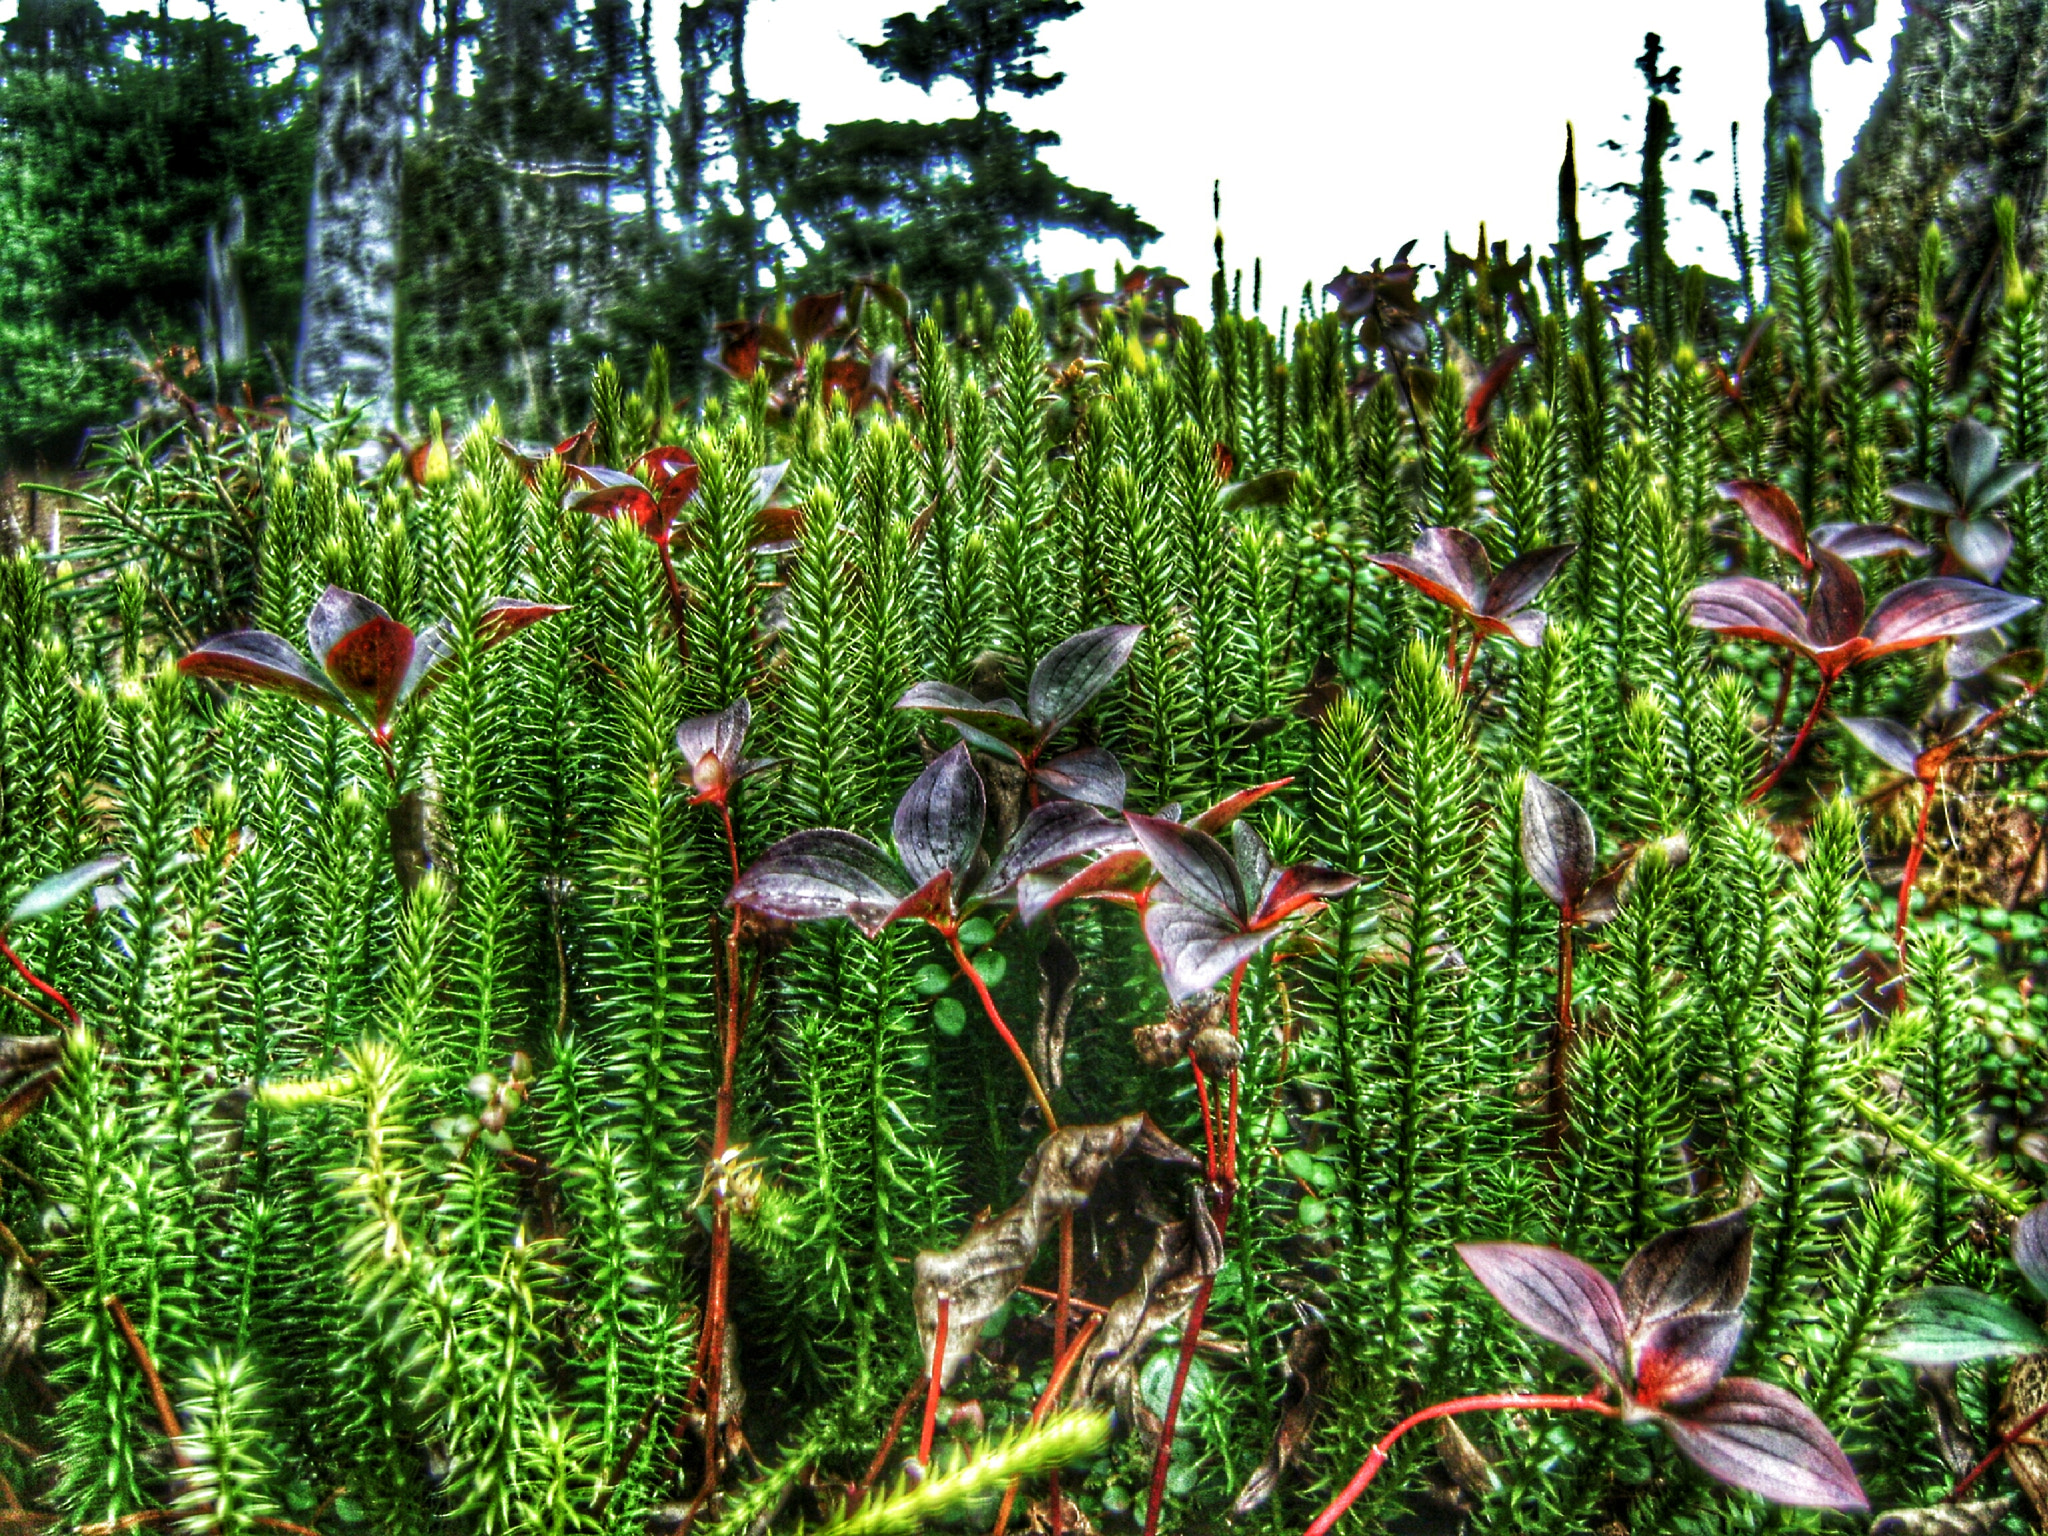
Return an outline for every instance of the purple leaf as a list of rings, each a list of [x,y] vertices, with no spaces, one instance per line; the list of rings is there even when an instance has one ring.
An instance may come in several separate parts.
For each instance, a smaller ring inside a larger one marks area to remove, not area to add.
[[[1621,1304],[1612,1283],[1589,1265],[1556,1249],[1518,1243],[1488,1242],[1457,1244],[1457,1252],[1485,1288],[1518,1323],[1583,1360],[1609,1381],[1620,1386],[1625,1380],[1626,1331]]]
[[[1163,981],[1171,998],[1177,1001],[1209,989],[1278,936],[1277,928],[1249,932],[1203,907],[1181,898],[1170,888],[1152,898],[1145,911],[1144,929],[1159,964]]]
[[[1929,547],[1895,524],[1869,524],[1827,523],[1814,528],[1811,537],[1813,544],[1829,550],[1845,559],[1862,559],[1902,552],[1918,559],[1929,554]]]
[[[1887,493],[1891,499],[1910,507],[1943,515],[1953,515],[1960,510],[1952,496],[1942,488],[1923,482],[1907,482],[1894,487]]]
[[[1873,643],[1872,655],[1888,653],[1996,627],[2036,607],[2038,600],[1958,578],[1934,577],[1906,583],[1886,596],[1871,615],[1864,632]]]
[[[1852,569],[1842,557],[1830,550],[1815,548],[1811,552],[1818,575],[1807,610],[1806,629],[1809,640],[1819,650],[1846,644],[1862,631],[1865,614],[1865,601],[1859,580]]]
[[[928,681],[915,684],[896,701],[895,709],[912,709],[941,714],[957,726],[971,724],[995,739],[998,750],[1015,757],[1015,748],[1008,743],[1029,746],[1036,743],[1040,734],[1011,699],[984,701],[964,689],[943,682]]]
[[[1645,1407],[1680,1406],[1704,1399],[1725,1374],[1740,1342],[1743,1320],[1740,1310],[1683,1312],[1663,1318],[1633,1336],[1631,1350],[1634,1379],[1633,1400]]]
[[[1885,764],[1903,773],[1917,776],[1918,734],[1899,722],[1884,717],[1842,717],[1839,722],[1859,743]]]
[[[1113,754],[1104,749],[1092,747],[1077,750],[1039,764],[1032,772],[1033,781],[1049,793],[1113,811],[1122,810],[1128,783],[1120,763]]]
[[[1680,1412],[1661,1413],[1657,1416],[1682,1454],[1706,1475],[1779,1504],[1860,1512],[1869,1506],[1855,1474],[1830,1432],[1803,1402],[1783,1388],[1751,1378],[1725,1378],[1707,1399]]]
[[[787,460],[763,466],[754,473],[752,488],[752,503],[754,511],[759,512],[771,504],[789,468]]]
[[[1787,594],[1768,583],[1749,577],[1731,577],[1705,584],[1691,592],[1690,623],[1732,637],[1753,639],[1803,650],[1808,648],[1804,610]]]
[[[1643,1246],[1628,1262],[1619,1279],[1619,1293],[1631,1335],[1664,1318],[1685,1313],[1740,1311],[1749,1286],[1753,1238],[1746,1206],[1713,1219],[1663,1233]]]
[[[326,667],[330,650],[346,635],[375,620],[389,620],[389,615],[382,607],[365,597],[329,584],[308,615],[307,634],[311,654],[317,664]]]
[[[1128,814],[1125,819],[1162,880],[1183,898],[1242,929],[1250,914],[1235,864],[1223,847],[1207,833],[1153,816]]]
[[[2015,461],[1995,470],[1978,485],[1968,499],[1968,510],[1973,514],[1980,514],[1996,508],[2008,498],[2014,490],[2032,478],[2039,470],[2039,463],[2030,461]]]
[[[1946,526],[1945,535],[1949,550],[1955,561],[1987,583],[1997,583],[2010,560],[2013,544],[2011,532],[1999,518],[1985,517],[1952,518]]]
[[[415,634],[412,654],[398,690],[396,705],[402,706],[431,685],[437,675],[455,655],[454,640],[445,623],[436,622]]]
[[[1489,616],[1505,619],[1517,614],[1536,598],[1575,551],[1576,544],[1562,544],[1532,551],[1517,558],[1494,577],[1487,588],[1483,610]]]
[[[262,630],[242,630],[217,637],[182,658],[177,666],[184,675],[242,684],[284,693],[339,714],[348,714],[347,706],[326,678],[313,670],[300,652],[278,636]]]
[[[1996,470],[2000,444],[1996,434],[1974,418],[1964,417],[1954,424],[1947,435],[1946,444],[1950,481],[1966,510],[1976,511],[1977,494]]]
[[[985,791],[964,743],[957,744],[935,759],[902,796],[893,818],[893,834],[899,859],[914,881],[921,887],[943,870],[951,869],[956,885],[963,882],[977,851],[985,822]]]
[[[1029,718],[1046,736],[1078,716],[1123,668],[1143,631],[1143,625],[1121,625],[1095,629],[1071,636],[1048,651],[1033,670],[1026,704]]]
[[[751,722],[751,701],[743,694],[722,712],[685,719],[677,728],[675,738],[678,753],[693,772],[704,758],[710,757],[729,775],[736,769]]]
[[[799,832],[779,842],[739,876],[727,903],[792,922],[846,916],[871,937],[880,931],[893,911],[915,889],[900,869],[880,848],[843,830],[822,829]]]
[[[2048,1205],[2038,1205],[2017,1220],[2012,1237],[2011,1249],[2014,1262],[2038,1294],[2048,1299]]]
[[[1520,854],[1532,879],[1565,914],[1574,917],[1594,878],[1597,849],[1594,832],[1588,814],[1570,795],[1532,773],[1525,775],[1521,803]]]
[[[981,884],[981,894],[991,895],[1002,891],[1028,873],[1077,857],[1131,844],[1131,834],[1123,822],[1105,817],[1095,807],[1075,800],[1060,800],[1044,803],[1028,814]]]
[[[1423,529],[1408,553],[1373,554],[1367,558],[1433,600],[1461,613],[1474,613],[1484,604],[1491,578],[1490,562],[1479,539],[1462,529],[1434,527]]]
[[[1755,480],[1735,480],[1719,484],[1716,489],[1724,499],[1735,502],[1755,530],[1770,543],[1803,566],[1811,565],[1802,513],[1793,499],[1779,487]]]
[[[35,885],[19,899],[9,914],[4,927],[8,928],[49,915],[61,909],[92,886],[105,882],[128,862],[127,854],[115,853],[100,856],[62,872],[48,877]]]

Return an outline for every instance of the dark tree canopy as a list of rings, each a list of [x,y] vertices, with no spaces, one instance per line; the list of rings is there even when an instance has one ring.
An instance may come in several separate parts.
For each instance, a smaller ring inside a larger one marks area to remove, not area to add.
[[[986,113],[995,94],[1004,90],[1029,98],[1055,89],[1064,79],[1064,72],[1039,75],[1030,62],[1049,51],[1036,37],[1041,26],[1076,15],[1083,8],[1079,0],[947,0],[923,17],[905,12],[887,20],[881,43],[857,45],[865,58],[888,78],[901,78],[928,92],[940,79],[957,78],[969,88],[980,112]]]

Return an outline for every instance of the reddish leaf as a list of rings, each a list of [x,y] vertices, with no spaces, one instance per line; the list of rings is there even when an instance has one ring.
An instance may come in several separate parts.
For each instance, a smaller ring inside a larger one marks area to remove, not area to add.
[[[1131,844],[1131,834],[1123,822],[1106,817],[1094,807],[1074,800],[1054,800],[1031,810],[991,867],[979,890],[986,894],[998,893],[1033,871],[1077,857]]]
[[[1033,874],[1017,882],[1018,916],[1027,925],[1035,922],[1038,916],[1070,900],[1094,898],[1133,904],[1147,879],[1149,864],[1143,852],[1135,847],[1113,851],[1063,879]]]
[[[1680,1412],[1661,1413],[1657,1416],[1682,1454],[1706,1475],[1779,1504],[1860,1512],[1869,1507],[1855,1474],[1830,1432],[1803,1402],[1781,1387],[1750,1378],[1724,1379],[1707,1399]]]
[[[879,925],[883,930],[899,921],[911,920],[943,922],[952,914],[954,878],[951,869],[943,869],[889,912]]]
[[[1534,774],[1525,774],[1521,804],[1520,853],[1531,878],[1566,915],[1575,919],[1596,872],[1597,844],[1589,816],[1573,797]]]
[[[648,487],[632,474],[597,466],[570,466],[570,473],[584,484],[567,494],[564,507],[608,517],[627,516],[652,534],[658,502]]]
[[[189,676],[247,685],[287,694],[336,713],[346,713],[346,705],[328,681],[309,666],[301,653],[281,638],[264,630],[245,630],[218,636],[179,660],[178,671]]]
[[[1291,785],[1294,777],[1290,776],[1232,794],[1198,815],[1189,823],[1190,827],[1214,836],[1229,828],[1236,818],[1253,805]]]
[[[2035,598],[2014,594],[1963,579],[1936,577],[1907,583],[1886,596],[1871,615],[1864,632],[1873,643],[1872,655],[1885,654],[1996,627],[2038,606]]]
[[[1465,421],[1467,434],[1476,435],[1492,402],[1522,362],[1536,351],[1534,342],[1522,341],[1505,348],[1494,360],[1466,402]]]
[[[677,750],[691,774],[693,784],[700,797],[720,797],[740,775],[741,753],[751,722],[751,704],[743,694],[722,712],[686,719],[676,728],[675,739]]]
[[[1328,902],[1349,893],[1360,884],[1360,877],[1313,864],[1298,864],[1282,869],[1266,894],[1255,916],[1254,926],[1262,929],[1272,926],[1312,904]]]
[[[1234,860],[1209,834],[1154,816],[1127,814],[1126,821],[1161,879],[1184,899],[1242,929],[1250,914]]]
[[[1690,623],[1730,637],[1754,639],[1810,652],[1803,609],[1781,589],[1751,577],[1732,577],[1705,584],[1691,592]]]
[[[1631,1398],[1643,1407],[1680,1406],[1704,1400],[1724,1376],[1736,1353],[1744,1322],[1740,1311],[1678,1313],[1651,1324],[1632,1340],[1634,1383]]]
[[[1368,559],[1436,601],[1462,614],[1477,612],[1485,600],[1492,572],[1483,546],[1474,536],[1462,529],[1432,527],[1423,530],[1408,553],[1370,554]]]
[[[1756,480],[1734,480],[1719,484],[1716,489],[1723,498],[1736,503],[1752,526],[1763,538],[1806,568],[1812,565],[1802,514],[1790,495],[1778,487]]]
[[[790,307],[788,329],[792,344],[799,354],[806,352],[813,343],[837,329],[847,316],[843,293],[835,292],[806,295]]]
[[[741,875],[728,898],[728,904],[789,921],[848,917],[869,936],[879,933],[893,911],[915,889],[899,867],[878,847],[848,832],[824,829],[800,832],[774,845]]]
[[[478,619],[478,635],[485,649],[502,643],[526,628],[567,610],[564,606],[539,603],[504,596],[488,599]]]
[[[1457,1244],[1457,1252],[1485,1288],[1518,1323],[1583,1360],[1617,1386],[1625,1380],[1626,1332],[1620,1301],[1612,1285],[1591,1266],[1556,1249],[1518,1243],[1490,1242]]]
[[[1840,556],[1826,549],[1815,548],[1810,553],[1818,573],[1813,595],[1807,607],[1806,630],[1810,642],[1816,649],[1823,650],[1845,645],[1862,631],[1865,614],[1865,602],[1860,583],[1853,570]]]
[[[937,757],[903,795],[894,813],[893,834],[899,859],[914,881],[923,886],[943,870],[951,870],[956,883],[963,881],[979,847],[986,814],[984,787],[963,742]]]
[[[325,667],[330,650],[345,635],[376,619],[389,619],[386,610],[368,598],[329,584],[310,612],[307,621],[307,637],[311,654],[317,664]]]
[[[324,668],[341,693],[368,717],[373,729],[381,735],[405,683],[414,653],[414,636],[406,626],[382,616],[373,618],[342,635],[327,651]]]
[[[1277,928],[1249,931],[1195,903],[1183,899],[1170,888],[1154,897],[1145,910],[1144,929],[1160,968],[1162,978],[1170,997],[1177,1001],[1209,989],[1277,937]]]

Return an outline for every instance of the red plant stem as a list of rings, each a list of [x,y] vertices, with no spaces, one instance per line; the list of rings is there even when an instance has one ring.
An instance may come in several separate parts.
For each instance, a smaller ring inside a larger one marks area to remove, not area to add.
[[[729,1149],[734,1111],[736,1064],[742,1033],[742,981],[739,944],[741,913],[735,908],[725,944],[726,975],[721,1079],[717,1097],[713,1146],[713,1225],[701,1363],[705,1392],[705,1471],[700,1500],[715,1490],[719,1473],[720,1419],[731,1256],[730,1218],[724,1185],[724,1162]],[[729,807],[721,800],[719,805],[734,881],[740,876],[736,836]]]
[[[1557,1017],[1553,1035],[1549,1068],[1549,1124],[1546,1131],[1546,1142],[1553,1150],[1561,1146],[1569,1121],[1569,1071],[1574,1032],[1573,1003],[1573,923],[1569,914],[1561,913],[1559,922],[1558,985]]]
[[[1057,1119],[1029,1059],[1004,1021],[984,981],[959,942],[956,930],[941,929],[960,968],[970,980],[981,1002],[988,1019],[1012,1054],[1025,1076],[1032,1095],[1049,1131],[1058,1129]]]
[[[1475,625],[1464,661],[1457,677],[1457,690],[1461,695],[1467,691],[1470,677],[1481,643],[1482,637]]]
[[[950,1297],[941,1293],[937,1300],[937,1318],[928,1388],[924,1406],[919,1445],[919,1464],[929,1473],[935,1432],[937,1408],[941,1397],[950,1312]]]
[[[1912,893],[1923,858],[1931,809],[1939,781],[1922,780],[1920,784],[1921,802],[1914,837],[1902,874],[1895,929],[1895,944],[1903,954]]]
[[[1450,615],[1447,631],[1447,670],[1455,673],[1458,666],[1458,617],[1454,610]]]
[[[1240,1072],[1233,1066],[1230,1079],[1229,1116],[1223,1170],[1224,1182],[1234,1191],[1238,1144]],[[1249,961],[1240,963],[1233,973],[1228,996],[1228,1019],[1231,1036],[1236,1040],[1240,1035],[1240,1001],[1242,985]]]
[[[182,1444],[182,1430],[149,1351],[133,1324],[119,1295],[108,1295],[102,1302],[110,1312],[136,1360],[143,1375],[163,1432],[169,1441],[174,1462],[179,1469],[189,1468],[191,1461]]]
[[[1061,1212],[1058,1286],[1054,1318],[1054,1358],[1056,1363],[1053,1385],[1061,1379],[1058,1363],[1066,1359],[1070,1304],[1072,1291],[1074,1252],[1073,1211]],[[1059,1475],[1056,1470],[1049,1477],[1050,1505],[1050,1536],[1062,1536],[1061,1489]],[[1005,1513],[1018,1485],[1013,1482],[1005,1497]],[[1100,1314],[1090,1321],[1084,1332],[1091,1332],[1100,1324]],[[1047,1397],[1041,1400],[1040,1414],[1055,1386],[1049,1384]],[[999,1517],[998,1532],[1000,1536],[1002,1521]]]
[[[1047,1386],[1041,1394],[1030,1417],[1030,1424],[1040,1424],[1065,1385],[1077,1361],[1100,1326],[1103,1317],[1099,1314],[1090,1319],[1070,1347],[1057,1350]],[[1006,1490],[991,1536],[1004,1536],[1022,1478],[1012,1481]],[[1059,1478],[1056,1472],[1049,1475],[1048,1483],[1051,1507],[1051,1529],[1056,1536],[1062,1524]]]
[[[23,980],[43,995],[60,1006],[74,1027],[80,1024],[80,1016],[64,995],[36,975],[7,944],[4,933],[0,933],[0,957],[4,957]]]
[[[1795,659],[1789,652],[1780,657],[1780,681],[1771,716],[1764,735],[1767,741],[1773,739],[1781,725],[1789,699]]]
[[[2002,1458],[2011,1447],[2048,1415],[2048,1403],[2027,1414],[2012,1430],[2004,1434],[1988,1454],[1959,1481],[1948,1496],[1947,1502],[1953,1503],[1961,1500],[1971,1487]]]
[[[1517,1410],[1587,1411],[1616,1418],[1620,1410],[1594,1396],[1491,1394],[1451,1400],[1425,1408],[1401,1421],[1380,1440],[1356,1474],[1307,1529],[1304,1536],[1324,1536],[1369,1486],[1385,1462],[1394,1444],[1416,1425],[1466,1412]]]
[[[1199,1063],[1190,1058],[1189,1062],[1197,1089],[1206,1149],[1206,1168],[1208,1177],[1212,1183],[1217,1179],[1220,1169],[1211,1105],[1205,1075]]]
[[[882,1473],[911,1407],[926,1387],[926,1382],[921,1379],[912,1382],[899,1403],[884,1437],[862,1480],[849,1502],[847,1511],[850,1515],[857,1510]]]
[[[1823,673],[1816,696],[1793,741],[1779,761],[1746,797],[1746,803],[1754,803],[1770,790],[1797,757],[1828,698],[1833,679]]]

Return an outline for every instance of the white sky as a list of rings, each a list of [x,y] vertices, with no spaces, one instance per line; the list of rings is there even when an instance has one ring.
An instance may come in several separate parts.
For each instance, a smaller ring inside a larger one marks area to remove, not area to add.
[[[1220,176],[1229,264],[1245,268],[1248,303],[1252,257],[1264,258],[1268,314],[1347,265],[1362,267],[1418,236],[1417,258],[1440,257],[1443,233],[1469,252],[1483,218],[1491,238],[1544,248],[1555,236],[1555,178],[1567,119],[1576,123],[1581,179],[1592,188],[1636,177],[1644,87],[1634,63],[1645,31],[1656,30],[1683,79],[1671,105],[1682,140],[1672,165],[1673,257],[1729,273],[1734,266],[1718,219],[1687,201],[1694,186],[1730,199],[1729,122],[1741,121],[1745,198],[1752,221],[1763,168],[1760,138],[1767,79],[1762,7],[1758,0],[1089,0],[1081,15],[1047,27],[1041,70],[1065,70],[1066,84],[1042,98],[1007,104],[1020,123],[1064,136],[1048,160],[1072,180],[1112,192],[1165,233],[1145,254],[1205,290],[1213,266],[1210,186]],[[804,132],[855,117],[939,118],[972,110],[965,88],[936,89],[930,97],[869,67],[848,41],[878,39],[883,18],[936,0],[753,0],[746,65],[756,95],[800,101]],[[1904,0],[1880,0],[1877,24],[1863,38],[1875,60],[1844,66],[1830,47],[1815,63],[1831,182],[1885,76]],[[274,50],[311,42],[298,0],[218,0]],[[1055,231],[1040,250],[1048,274],[1109,265],[1124,251]],[[1581,224],[1626,249],[1626,197],[1582,192]],[[665,91],[674,88],[676,0],[654,0]],[[1467,43],[1452,69],[1441,42],[1445,29]],[[173,0],[178,13],[200,13],[199,0]],[[1819,28],[1817,0],[1809,0],[1809,27]]]

